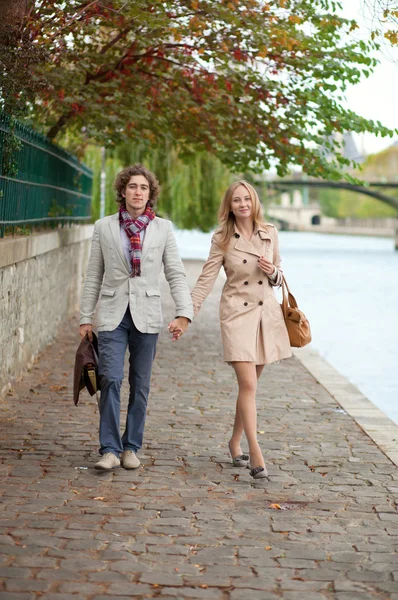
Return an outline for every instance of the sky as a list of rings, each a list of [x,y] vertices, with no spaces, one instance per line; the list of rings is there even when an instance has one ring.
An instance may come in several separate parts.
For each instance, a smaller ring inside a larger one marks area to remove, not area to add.
[[[368,79],[364,78],[359,84],[350,86],[346,93],[347,107],[364,117],[378,121],[388,127],[398,129],[398,48],[392,49],[387,43],[382,52],[378,52],[376,56],[380,62]],[[364,13],[361,0],[341,0],[343,7],[343,17],[356,19],[361,28],[359,34],[365,38],[369,35],[371,24],[369,15]],[[383,138],[368,134],[360,136],[355,136],[358,148],[368,154],[378,152],[390,146],[393,142],[398,140],[398,133],[392,138]]]

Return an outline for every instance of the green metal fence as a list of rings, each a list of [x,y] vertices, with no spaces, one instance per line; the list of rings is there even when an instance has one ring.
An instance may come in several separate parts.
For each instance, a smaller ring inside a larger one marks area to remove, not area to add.
[[[46,138],[20,123],[11,120],[9,116],[0,112],[0,239],[5,232],[20,227],[30,227],[48,224],[55,225],[79,222],[89,222],[91,218],[91,205],[92,171],[80,162],[73,155],[51,143]]]

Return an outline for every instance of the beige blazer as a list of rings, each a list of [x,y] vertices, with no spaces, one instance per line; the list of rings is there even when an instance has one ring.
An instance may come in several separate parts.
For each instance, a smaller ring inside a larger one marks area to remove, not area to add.
[[[92,323],[96,306],[99,299],[97,319],[98,331],[112,331],[120,324],[128,305],[135,325],[142,333],[159,333],[163,325],[159,280],[160,273],[163,267],[176,308],[175,314],[193,320],[193,309],[184,268],[180,258],[171,222],[167,220],[157,217],[146,227],[141,260],[141,277],[131,277],[128,264],[122,248],[118,213],[95,222],[90,256],[81,304],[81,313],[80,324]]]
[[[281,284],[281,274],[273,284],[258,265],[259,256],[263,256],[272,262],[280,270],[280,260],[277,230],[272,224],[266,224],[255,231],[250,241],[241,236],[236,228],[227,248],[223,250],[219,244],[220,235],[217,231],[213,237],[209,257],[192,292],[194,315],[198,313],[203,302],[212,289],[222,265],[227,278],[222,291],[220,306],[220,321],[224,352],[224,360],[228,362],[245,361],[266,364],[291,356],[290,344],[280,305],[275,297],[273,286]]]

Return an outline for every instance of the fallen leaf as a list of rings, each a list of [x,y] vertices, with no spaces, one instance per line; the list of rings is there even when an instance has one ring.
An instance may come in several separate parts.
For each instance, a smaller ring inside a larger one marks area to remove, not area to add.
[[[272,549],[272,546],[265,546],[265,549],[268,551]]]
[[[72,490],[73,492],[74,493],[78,495],[81,495],[79,494],[81,493],[76,490]]]
[[[95,497],[94,500],[101,500],[101,501],[105,499],[105,497]]]
[[[208,585],[204,584],[202,584],[198,587],[205,589],[209,588],[208,587]]]
[[[177,572],[179,572],[179,568],[178,569],[177,567],[173,569]]]
[[[271,504],[270,504],[269,508],[276,510],[282,510],[281,506],[279,504],[275,503]]]
[[[66,390],[67,388],[67,386],[63,385],[52,385],[51,387],[50,385],[50,390],[53,391],[59,391]]]

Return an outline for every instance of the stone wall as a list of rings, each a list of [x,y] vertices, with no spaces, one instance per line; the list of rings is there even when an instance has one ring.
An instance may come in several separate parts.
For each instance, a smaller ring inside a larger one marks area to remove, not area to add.
[[[91,224],[62,229],[49,233],[40,234],[22,238],[0,239],[0,397],[24,371],[31,366],[36,356],[54,339],[62,325],[78,308],[91,244],[92,228]]]

